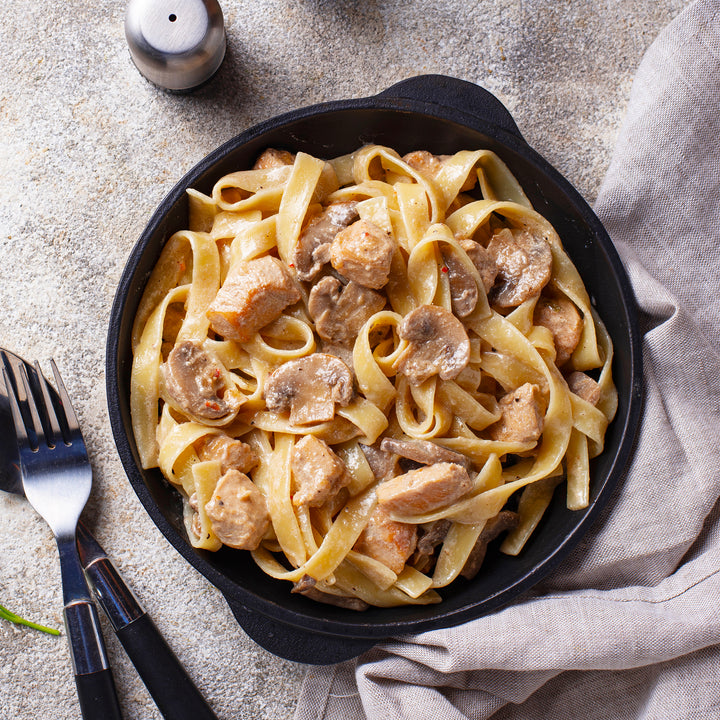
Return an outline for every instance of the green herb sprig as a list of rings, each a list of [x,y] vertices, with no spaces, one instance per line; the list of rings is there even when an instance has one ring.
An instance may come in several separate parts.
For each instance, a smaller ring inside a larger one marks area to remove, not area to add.
[[[0,604],[0,618],[7,620],[16,624],[24,625],[26,626],[55,636],[60,635],[60,631],[56,629],[47,627],[43,625],[24,619],[4,607]]]

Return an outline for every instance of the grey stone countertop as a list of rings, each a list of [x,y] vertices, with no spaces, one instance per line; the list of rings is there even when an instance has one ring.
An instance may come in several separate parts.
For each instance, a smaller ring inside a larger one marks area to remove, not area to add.
[[[145,82],[131,62],[123,31],[124,3],[49,0],[44,3],[8,0],[0,5],[0,309],[0,345],[30,359],[56,358],[76,406],[95,469],[95,484],[85,517],[221,719],[291,718],[306,667],[274,657],[253,643],[241,630],[220,593],[182,559],[157,530],[130,487],[115,449],[106,407],[104,369],[106,332],[110,308],[125,261],[155,207],[181,176],[218,145],[256,123],[289,110],[317,102],[372,95],[405,78],[430,72],[454,76],[485,86],[507,106],[528,141],[593,202],[606,168],[640,57],[661,29],[690,3],[686,0],[585,0],[495,0],[484,2],[409,0],[295,0],[259,0],[251,4],[222,0],[228,43],[226,59],[213,81],[190,95],[170,95]],[[76,719],[80,717],[65,638],[53,637],[0,620],[0,720]],[[23,500],[0,492],[0,602],[20,615],[61,628],[62,606],[57,551],[47,526]],[[109,654],[126,719],[149,720],[161,717],[116,638],[105,624]]]

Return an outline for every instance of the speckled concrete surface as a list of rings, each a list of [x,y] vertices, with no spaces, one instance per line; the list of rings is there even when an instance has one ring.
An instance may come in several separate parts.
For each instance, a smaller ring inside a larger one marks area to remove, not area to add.
[[[222,2],[230,48],[220,72],[211,83],[190,96],[167,95],[145,82],[131,64],[123,34],[123,3],[8,0],[0,6],[0,296],[0,344],[28,358],[56,358],[74,399],[97,474],[87,514],[101,540],[221,718],[291,718],[305,667],[278,659],[259,648],[240,631],[221,595],[183,561],[156,530],[130,488],[115,452],[105,405],[104,348],[108,313],[123,264],[150,214],[175,182],[210,150],[252,124],[290,109],[320,101],[374,94],[401,79],[423,73],[443,73],[482,84],[506,103],[529,142],[593,201],[604,173],[639,59],[660,29],[690,3],[686,0],[564,1],[502,0],[481,3],[380,0],[357,4],[349,0]],[[71,719],[79,716],[65,639],[50,637],[0,621],[0,720]],[[29,618],[61,627],[61,600],[56,549],[46,526],[23,501],[0,492],[0,603]],[[109,651],[126,719],[152,720],[160,716],[116,639],[107,631]]]

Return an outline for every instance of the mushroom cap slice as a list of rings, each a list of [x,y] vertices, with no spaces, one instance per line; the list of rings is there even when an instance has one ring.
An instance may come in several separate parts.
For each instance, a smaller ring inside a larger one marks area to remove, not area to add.
[[[552,253],[549,245],[545,238],[535,234],[529,229],[512,230],[505,228],[494,234],[487,246],[487,251],[497,265],[498,271],[497,279],[490,298],[492,304],[502,308],[515,307],[531,297],[538,295],[550,279],[552,266]]]
[[[336,357],[322,353],[315,353],[308,356],[289,361],[278,368],[270,375],[266,383],[264,394],[267,406],[270,411],[279,412],[290,410],[290,423],[298,425],[331,421],[335,413],[335,403],[345,407],[353,398],[353,380],[352,373],[346,364]]]
[[[497,537],[503,532],[515,529],[519,523],[519,515],[511,511],[502,511],[495,517],[488,520],[467,559],[460,574],[467,579],[471,579],[476,576],[484,560],[489,543]]]
[[[493,286],[498,272],[497,265],[486,249],[480,243],[468,238],[461,238],[458,242],[475,266],[479,273],[484,287],[485,293],[488,294]]]
[[[469,470],[470,461],[466,456],[430,441],[416,439],[408,440],[403,440],[387,437],[381,441],[380,449],[387,453],[393,453],[413,461],[428,465],[438,462],[448,462],[458,464]]]
[[[479,297],[477,284],[473,276],[458,257],[451,251],[447,251],[442,254],[447,269],[452,308],[457,317],[464,317],[470,314],[475,308]]]
[[[397,370],[406,376],[411,384],[418,385],[437,373],[443,379],[453,379],[468,365],[470,354],[470,344],[464,325],[450,312],[440,307],[429,305],[423,305],[408,314],[398,328],[398,335],[410,343],[397,360]]]
[[[325,276],[311,290],[308,302],[308,311],[315,324],[316,332],[325,340],[344,346],[351,345],[355,340],[359,331],[369,318],[385,306],[385,298],[379,293],[351,281],[345,286],[335,277]]]
[[[179,411],[202,422],[217,421],[226,418],[229,423],[245,399],[237,390],[228,387],[226,380],[227,371],[218,360],[198,343],[190,340],[178,344],[171,350],[165,363],[159,367],[167,401]]]

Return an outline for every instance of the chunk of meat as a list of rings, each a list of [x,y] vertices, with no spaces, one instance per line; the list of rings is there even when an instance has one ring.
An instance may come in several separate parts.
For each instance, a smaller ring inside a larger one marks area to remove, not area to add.
[[[513,529],[519,524],[519,514],[509,511],[501,511],[497,516],[487,521],[487,522],[470,553],[460,574],[467,579],[471,579],[476,576],[484,560],[487,550],[488,544],[503,532]]]
[[[342,488],[348,485],[351,479],[343,462],[325,442],[312,435],[306,435],[293,448],[291,460],[291,467],[296,489],[292,501],[295,506],[321,507]]]
[[[430,179],[434,179],[435,175],[439,172],[442,167],[442,159],[425,150],[411,152],[407,154],[402,158],[405,163],[422,175]]]
[[[301,295],[287,268],[278,260],[268,255],[251,260],[239,262],[234,265],[210,306],[207,313],[212,329],[224,338],[242,342],[248,340],[261,328],[278,318],[286,307],[300,300]]]
[[[325,340],[342,345],[351,345],[355,340],[360,329],[371,316],[383,309],[386,299],[379,293],[351,281],[344,287],[336,277],[328,276],[320,280],[311,290],[308,303],[308,311],[315,324],[316,331]]]
[[[357,220],[335,236],[330,249],[330,260],[333,268],[349,280],[368,288],[380,289],[387,284],[395,247],[395,243],[388,233],[373,223],[363,220]]]
[[[294,424],[302,424],[331,421],[335,415],[335,403],[345,406],[349,404],[353,396],[352,373],[343,361],[331,355],[322,353],[314,353],[308,356],[289,361],[278,368],[270,375],[265,385],[264,394],[268,409],[275,412],[290,410],[290,422]]]
[[[330,261],[330,250],[331,244],[337,234],[358,219],[357,205],[355,201],[331,204],[313,218],[302,232],[294,249],[292,259],[298,278],[303,281],[310,281],[319,273],[323,266]]]
[[[451,379],[457,376],[469,362],[470,352],[470,345],[467,333],[461,322],[449,311],[433,305],[423,305],[408,314],[398,328],[398,333],[401,338],[408,341],[408,345],[397,359],[397,370],[406,376],[411,384],[418,385],[437,373],[443,379]]]
[[[287,151],[272,148],[268,148],[258,157],[252,169],[255,170],[263,170],[276,168],[295,164],[295,156],[291,153]]]
[[[214,533],[223,544],[236,549],[256,550],[270,525],[270,519],[264,495],[254,484],[248,476],[234,469],[230,469],[219,480],[210,500],[204,507]]]
[[[490,439],[497,441],[528,443],[537,441],[542,433],[544,421],[543,414],[541,410],[541,390],[536,384],[526,383],[517,389],[501,398],[498,404],[502,413],[501,418],[487,428]]]
[[[417,525],[394,521],[389,516],[386,511],[378,506],[369,518],[368,523],[355,543],[354,550],[370,557],[384,564],[394,572],[399,574],[403,569],[407,560],[414,552],[417,541]]]
[[[402,159],[411,167],[425,177],[434,180],[439,171],[442,169],[444,161],[452,157],[448,155],[434,155],[427,151],[422,150],[420,151],[414,151],[405,155]],[[477,183],[477,175],[473,168],[460,189],[461,192],[466,192],[472,189]]]
[[[408,472],[381,483],[377,489],[378,504],[387,511],[405,515],[417,515],[433,511],[451,504],[467,493],[473,486],[466,469],[459,464],[441,462]]]
[[[498,268],[496,262],[487,250],[479,243],[471,239],[465,238],[461,238],[458,242],[473,263],[477,269],[483,283],[486,294],[489,294],[495,282],[498,272]]]
[[[456,452],[430,441],[414,439],[410,440],[402,440],[386,437],[381,442],[381,450],[390,453],[394,453],[400,456],[426,465],[430,465],[439,462],[448,462],[460,465],[468,469],[470,465],[469,459],[460,453]]]
[[[534,234],[527,229],[515,230],[504,228],[493,235],[487,247],[487,252],[497,265],[498,273],[491,297],[492,304],[502,308],[515,307],[531,297],[538,295],[551,277],[552,255],[549,245],[543,237]]]
[[[580,341],[583,328],[583,319],[572,301],[565,297],[541,297],[537,302],[534,313],[534,323],[547,328],[552,333],[556,352],[556,365],[561,366],[568,361]]]
[[[218,435],[206,435],[196,443],[196,450],[201,461],[217,460],[221,461],[221,472],[224,473],[233,468],[243,473],[247,473],[259,464],[257,455],[250,445],[224,434]]]
[[[161,380],[168,397],[177,409],[193,417],[208,420],[217,420],[236,412],[245,399],[239,392],[226,386],[224,369],[217,358],[203,348],[201,344],[193,341],[183,341],[174,347],[167,359],[160,367]]]
[[[597,405],[601,396],[601,390],[599,384],[592,378],[583,372],[576,371],[569,374],[566,379],[570,391],[592,405]]]

